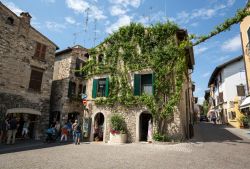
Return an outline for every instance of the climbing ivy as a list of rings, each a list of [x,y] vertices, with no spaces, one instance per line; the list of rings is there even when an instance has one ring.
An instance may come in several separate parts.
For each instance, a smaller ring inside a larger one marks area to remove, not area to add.
[[[89,51],[92,58],[87,63],[82,71],[88,72],[87,78],[100,74],[108,74],[110,79],[109,90],[109,96],[105,98],[98,98],[95,100],[95,104],[109,106],[122,105],[127,107],[146,106],[154,117],[165,119],[172,116],[175,108],[179,102],[180,97],[180,93],[182,89],[187,64],[186,57],[186,52],[187,46],[191,46],[190,42],[186,40],[179,42],[176,35],[177,31],[180,30],[178,26],[172,22],[168,22],[163,24],[160,23],[146,27],[140,24],[133,23],[128,26],[122,27],[118,31],[111,35],[102,43]],[[145,70],[151,70],[153,73],[154,81],[153,88],[154,90],[153,95],[142,94],[141,96],[134,96],[131,80],[134,72],[139,72]],[[97,61],[100,54],[104,56],[103,62],[99,63]]]
[[[225,31],[230,30],[231,26],[235,24],[237,24],[243,20],[246,16],[250,15],[250,11],[248,9],[250,6],[250,2],[248,2],[245,8],[241,9],[239,9],[236,13],[234,17],[227,19],[221,24],[215,27],[216,28],[207,35],[200,36],[198,37],[195,35],[191,35],[190,38],[193,39],[197,39],[197,41],[192,45],[195,46],[201,43],[218,34]]]

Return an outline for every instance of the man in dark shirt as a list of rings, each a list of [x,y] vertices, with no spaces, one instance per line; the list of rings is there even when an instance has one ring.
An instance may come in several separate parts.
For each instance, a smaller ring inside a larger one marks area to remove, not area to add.
[[[15,138],[17,131],[18,126],[17,122],[16,117],[14,117],[9,121],[8,125],[7,140],[7,144],[10,144],[11,138],[12,136],[12,144],[16,143],[15,142]]]

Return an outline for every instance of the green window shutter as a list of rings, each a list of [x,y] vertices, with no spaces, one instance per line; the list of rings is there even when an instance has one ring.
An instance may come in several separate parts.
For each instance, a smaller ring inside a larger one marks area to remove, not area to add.
[[[248,36],[248,42],[250,42],[250,27],[249,27],[247,32]]]
[[[68,92],[68,98],[71,98],[72,94],[72,83],[73,82],[69,81]]]
[[[92,98],[96,98],[97,94],[97,91],[98,79],[93,79],[93,83],[92,94]]]
[[[141,93],[141,75],[139,74],[135,74],[134,77],[134,94],[135,96],[139,96]]]
[[[152,94],[155,95],[155,84],[154,86],[155,78],[155,73],[152,73]]]
[[[107,77],[106,80],[105,93],[105,97],[108,97],[109,93],[109,77]]]

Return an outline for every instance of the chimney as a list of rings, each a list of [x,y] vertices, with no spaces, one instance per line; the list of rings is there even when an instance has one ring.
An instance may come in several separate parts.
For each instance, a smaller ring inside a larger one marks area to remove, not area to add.
[[[30,25],[30,21],[32,17],[31,16],[28,12],[22,12],[20,15],[20,17],[22,21],[23,22],[29,25]]]
[[[23,12],[21,13],[19,18],[20,18],[19,33],[20,34],[24,36],[27,36],[29,34],[30,26],[30,21],[32,17],[31,16],[28,12]]]

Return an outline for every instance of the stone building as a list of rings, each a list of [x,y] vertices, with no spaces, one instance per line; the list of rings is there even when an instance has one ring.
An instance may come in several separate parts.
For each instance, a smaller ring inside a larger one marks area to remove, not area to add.
[[[55,53],[56,49],[58,49],[57,45],[50,40],[30,25],[31,19],[32,18],[28,12],[23,12],[18,16],[0,2],[0,78],[0,115],[2,119],[6,115],[10,116],[15,115],[20,121],[20,125],[17,136],[20,136],[20,131],[25,120],[30,120],[30,137],[38,139],[42,134],[47,126],[48,128],[49,119],[50,99]]]
[[[86,49],[79,45],[75,46],[71,47],[56,53],[56,57],[54,67],[53,81],[52,85],[51,104],[51,122],[58,121],[62,123],[67,122],[65,121],[69,120],[73,123],[75,119],[79,119],[79,115],[83,114],[83,108],[81,100],[81,93],[86,93],[86,81],[84,81],[84,74],[80,71],[86,61],[88,60],[89,56]]]
[[[90,132],[89,138],[91,142],[95,140],[106,142],[109,142],[110,130],[109,118],[113,113],[113,109],[120,110],[116,113],[120,113],[125,119],[128,135],[128,142],[132,142],[147,141],[147,136],[149,121],[152,117],[151,112],[144,106],[134,106],[127,108],[121,105],[112,106],[106,105],[97,105],[96,100],[100,98],[104,98],[109,96],[110,85],[110,73],[105,73],[106,72],[100,73],[92,74],[86,78],[86,91],[88,103],[87,106],[87,111],[84,115],[85,119],[89,118],[91,122],[89,123],[87,128]],[[191,75],[194,63],[193,48],[186,49],[186,70],[182,73],[185,74],[184,83],[182,87],[180,101],[177,107],[177,110],[174,114],[174,118],[165,126],[167,134],[176,139],[181,140],[190,138],[192,135],[192,127],[190,127],[193,117],[193,85],[191,79]],[[129,77],[129,85],[134,89],[134,94],[139,96],[143,93],[153,94],[153,70],[144,68],[146,69],[129,72],[127,76]],[[97,57],[90,56],[90,60],[100,63],[102,65],[109,65],[105,61],[106,56],[100,53]],[[186,30],[178,30],[176,36],[178,40],[184,39],[187,35]],[[124,61],[117,61],[119,64],[120,70],[124,70]],[[106,43],[101,43],[98,47],[103,47]],[[102,135],[98,138],[97,134]],[[95,133],[97,131],[100,133]]]

